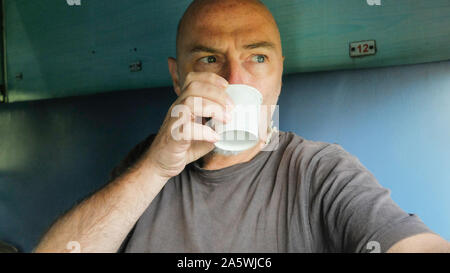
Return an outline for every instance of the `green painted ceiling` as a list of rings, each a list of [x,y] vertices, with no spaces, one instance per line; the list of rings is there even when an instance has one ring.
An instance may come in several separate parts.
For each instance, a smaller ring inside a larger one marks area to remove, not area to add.
[[[189,0],[80,0],[81,6],[69,6],[66,0],[4,0],[5,19],[7,91],[9,102],[89,94],[119,90],[144,88],[171,85],[166,58],[175,54],[175,33],[178,20],[190,2]],[[381,0],[381,6],[369,6],[366,0],[281,0],[265,0],[265,4],[269,7],[279,24],[285,57],[285,73],[294,73],[327,70],[352,69],[428,62],[450,59],[450,0]],[[376,39],[378,53],[374,56],[354,59],[349,57],[349,42]],[[142,61],[142,71],[130,72],[129,64]]]

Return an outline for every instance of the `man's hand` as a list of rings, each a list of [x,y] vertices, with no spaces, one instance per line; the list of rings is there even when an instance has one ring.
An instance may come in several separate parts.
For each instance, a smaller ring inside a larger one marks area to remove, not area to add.
[[[228,83],[225,79],[214,73],[206,72],[190,72],[187,76],[182,88],[182,92],[176,100],[171,106],[160,129],[146,155],[151,165],[156,167],[160,176],[168,178],[178,175],[184,169],[187,164],[198,159],[210,151],[214,148],[214,144],[219,138],[216,132],[201,122],[196,122],[196,118],[202,120],[201,118],[210,117],[226,123],[228,119],[226,109],[231,110],[232,106],[232,101],[225,91]]]

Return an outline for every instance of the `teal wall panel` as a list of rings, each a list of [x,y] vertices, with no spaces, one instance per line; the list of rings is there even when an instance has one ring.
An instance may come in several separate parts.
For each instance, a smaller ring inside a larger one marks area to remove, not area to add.
[[[163,5],[161,1],[136,0],[132,1],[105,1],[99,0],[81,1],[82,6],[68,6],[66,1],[45,0],[33,1],[12,1],[6,1],[7,19],[7,49],[8,55],[9,101],[31,100],[117,90],[168,85],[170,79],[167,69],[167,58],[175,49],[175,38],[176,20],[168,20],[168,18],[177,18],[186,7],[169,1]],[[142,61],[143,71],[130,73],[129,64],[138,60]],[[15,78],[19,73],[23,74],[22,79]]]
[[[81,0],[81,6],[69,6],[65,0],[5,0],[6,19],[7,73],[9,102],[88,94],[118,90],[168,86],[171,82],[167,67],[167,57],[175,55],[175,36],[177,21],[191,0],[131,0],[127,1],[113,0]],[[312,0],[265,0],[264,2],[273,13],[279,25],[284,49],[286,74],[316,71],[364,68],[429,62],[450,59],[450,0],[381,0],[382,6],[369,6],[365,0]],[[355,59],[349,57],[348,46],[350,41],[376,39],[378,55]],[[142,61],[142,72],[130,72],[129,64],[138,60]]]

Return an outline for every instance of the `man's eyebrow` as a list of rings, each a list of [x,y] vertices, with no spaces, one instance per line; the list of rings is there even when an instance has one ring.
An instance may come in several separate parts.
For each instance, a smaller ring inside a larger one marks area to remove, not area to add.
[[[201,52],[205,52],[215,54],[223,53],[220,50],[205,46],[201,45],[196,45],[189,51],[190,53],[191,54]]]
[[[253,49],[260,48],[275,49],[275,44],[271,42],[265,41],[260,41],[262,42],[258,42],[250,44],[243,46],[243,48],[248,50]]]
[[[188,52],[191,54],[202,52],[205,52],[213,54],[220,54],[223,52],[218,49],[202,45],[196,45],[192,47],[192,49]],[[260,41],[262,42],[257,42],[245,45],[241,48],[248,50],[260,48],[275,49],[275,44],[271,42],[265,41]]]

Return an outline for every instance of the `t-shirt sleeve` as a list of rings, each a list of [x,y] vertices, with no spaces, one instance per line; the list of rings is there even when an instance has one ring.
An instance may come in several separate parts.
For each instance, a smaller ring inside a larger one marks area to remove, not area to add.
[[[310,206],[311,213],[316,214],[317,223],[321,226],[322,235],[328,245],[328,250],[335,252],[385,252],[394,244],[404,238],[421,233],[433,233],[416,215],[407,213],[398,206],[390,197],[390,190],[381,186],[373,175],[362,165],[358,159],[347,152],[338,145],[331,144],[315,156],[311,165]]]

